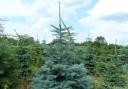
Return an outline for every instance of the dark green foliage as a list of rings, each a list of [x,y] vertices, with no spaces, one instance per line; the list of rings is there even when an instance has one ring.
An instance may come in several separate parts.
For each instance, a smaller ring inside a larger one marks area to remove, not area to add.
[[[128,64],[128,46],[124,47],[122,47],[122,48],[118,50],[118,55],[120,56],[118,56],[120,59],[120,65],[124,65]]]
[[[14,81],[12,80],[16,77],[13,76],[15,76],[13,72],[13,50],[11,50],[11,47],[8,41],[8,40],[3,37],[0,37],[0,89],[2,89],[6,87],[9,88],[7,87],[11,86]]]
[[[106,85],[111,86],[109,87],[115,86],[122,87],[126,84],[125,80],[122,75],[122,70],[118,68],[116,68],[118,67],[113,64],[109,64],[107,67],[106,74],[104,75],[104,79],[106,83]]]
[[[99,56],[97,61],[96,62],[96,69],[97,67],[96,71],[97,69],[96,76],[100,77],[99,76],[103,78],[104,82],[103,87],[102,85],[102,89],[112,89],[112,87],[124,87],[126,84],[126,78],[125,80],[123,76],[124,74],[124,70],[123,72],[122,66],[120,66],[121,61],[120,61],[119,57],[115,54],[116,55],[113,55],[105,57],[101,55],[102,56]]]
[[[23,37],[23,39],[17,40],[11,38],[5,37],[1,37],[0,40],[0,73],[1,71],[0,78],[0,89],[3,89],[5,87],[11,89],[17,89],[19,87],[21,80],[25,80],[26,81],[31,80],[33,73],[35,73],[40,67],[40,65],[43,65],[44,61],[42,60],[43,56],[42,51],[43,53],[43,51],[42,47],[40,43],[37,43],[33,41],[24,41],[22,40],[26,40],[26,38],[27,37]],[[24,42],[26,43],[24,45],[23,41]],[[36,63],[34,61],[35,59]],[[35,66],[36,64],[38,66]],[[35,65],[33,65],[34,63]],[[27,39],[28,40],[28,37]]]
[[[23,88],[23,87],[25,88],[29,86],[30,86],[31,81],[33,76],[44,63],[43,51],[43,47],[42,46],[39,42],[35,42],[32,37],[30,37],[26,35],[24,36],[25,35],[21,36],[23,35],[18,35],[18,38],[17,43],[15,47],[14,63],[14,72],[16,73],[17,85],[15,88],[17,87],[18,88]]]
[[[113,59],[106,58],[108,59],[104,60],[104,62],[97,64],[101,66],[97,67],[102,69],[99,70],[101,76],[104,78],[104,83],[105,81],[106,86],[113,87],[113,86],[124,87],[126,83],[126,81],[123,77],[123,72],[124,74],[122,67],[120,66],[118,66],[118,59],[117,59],[114,57],[111,58]]]
[[[34,43],[31,49],[31,53],[30,51],[32,58],[32,62],[31,66],[32,64],[32,69],[33,73],[37,72],[40,67],[41,69],[41,67],[45,62],[45,58],[46,54],[44,53],[44,49],[46,46],[46,44],[42,43],[44,44],[40,44],[39,42],[35,42],[37,43]]]
[[[94,52],[92,44],[91,38],[88,38],[87,41],[86,49],[85,56],[86,56],[85,59],[85,67],[87,68],[89,76],[90,75],[95,75],[96,67],[94,57]]]
[[[80,47],[76,47],[77,58],[80,59],[78,63],[80,63],[80,62],[84,63],[85,67],[87,68],[88,74],[89,75],[94,75],[95,73],[95,63],[94,56],[94,52],[93,48],[92,43],[91,41],[87,41],[86,43],[82,44],[82,46]]]
[[[98,46],[106,45],[107,43],[104,37],[103,36],[99,36],[95,39],[94,44]]]
[[[31,56],[30,52],[29,54],[29,49],[26,47],[19,47],[17,51],[16,50],[17,53],[16,58],[17,62],[16,62],[18,66],[17,67],[19,71],[19,75],[18,76],[19,78],[24,80],[28,80],[29,77],[32,77],[30,76],[32,71],[30,66],[31,66],[32,61]]]
[[[91,48],[87,48],[86,51],[85,65],[85,66],[88,70],[88,74],[90,75],[94,75],[95,73],[95,63],[94,58],[93,49]]]

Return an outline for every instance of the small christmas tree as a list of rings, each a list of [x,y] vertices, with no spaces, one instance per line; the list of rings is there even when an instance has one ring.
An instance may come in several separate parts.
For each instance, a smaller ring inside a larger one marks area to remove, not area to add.
[[[32,67],[31,69],[32,61],[32,57],[31,53],[30,46],[27,46],[25,41],[25,37],[17,34],[19,39],[17,43],[17,45],[15,59],[16,64],[15,65],[15,70],[17,73],[18,80],[19,86],[21,89],[28,89],[30,81],[31,81],[32,75]]]
[[[59,28],[52,25],[52,26],[56,29],[52,31],[54,31],[56,36],[56,40],[55,43],[48,48],[48,55],[49,55],[48,59],[45,64],[36,75],[37,76],[33,79],[32,88],[33,89],[90,89],[89,79],[86,74],[86,69],[85,69],[83,64],[75,64],[75,54],[73,50],[72,43],[72,33],[70,33],[69,28],[71,27],[66,27],[66,26],[63,21],[59,12]],[[63,22],[64,28],[62,28],[62,24]],[[60,7],[59,5],[59,9],[60,11]]]
[[[95,64],[94,55],[94,51],[92,47],[92,42],[90,36],[90,34],[87,39],[86,51],[85,54],[86,54],[85,61],[85,65],[88,71],[88,74],[91,75],[95,75],[96,68]]]

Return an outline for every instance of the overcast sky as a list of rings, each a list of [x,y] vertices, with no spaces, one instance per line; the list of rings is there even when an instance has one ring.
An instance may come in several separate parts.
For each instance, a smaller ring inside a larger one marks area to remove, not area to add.
[[[61,4],[61,8],[62,16],[65,22],[68,26],[73,26],[74,32],[78,33],[76,37],[75,37],[77,42],[81,42],[85,41],[88,35],[89,32],[90,34],[93,39],[98,36],[104,36],[109,43],[114,43],[114,40],[117,39],[118,44],[128,44],[128,0],[60,0]],[[9,21],[4,22],[5,32],[9,34],[15,34],[14,28],[17,32],[21,34],[27,34],[34,37],[36,39],[45,40],[48,42],[52,40],[53,39],[51,31],[53,28],[49,25],[57,25],[58,21],[58,0],[0,0],[0,18],[8,20]]]

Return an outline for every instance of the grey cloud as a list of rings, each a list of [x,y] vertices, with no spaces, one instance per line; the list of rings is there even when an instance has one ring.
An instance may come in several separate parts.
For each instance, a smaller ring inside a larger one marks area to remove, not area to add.
[[[100,19],[108,21],[114,21],[119,23],[128,22],[128,13],[118,13],[116,14],[110,15],[102,17]]]

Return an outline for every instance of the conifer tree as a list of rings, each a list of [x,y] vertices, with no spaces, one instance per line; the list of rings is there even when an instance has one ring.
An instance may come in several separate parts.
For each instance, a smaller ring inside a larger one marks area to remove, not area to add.
[[[37,72],[38,70],[42,65],[43,64],[45,63],[45,57],[44,57],[45,55],[44,50],[45,44],[43,44],[45,43],[41,44],[37,41],[32,45],[31,49],[31,53],[30,51],[32,58],[32,65],[31,63],[32,67],[33,73]]]
[[[17,44],[16,53],[15,60],[16,66],[15,71],[17,71],[17,75],[19,83],[19,87],[22,89],[23,88],[24,89],[28,89],[28,86],[32,76],[32,69],[31,68],[32,62],[31,49],[30,51],[31,47],[32,46],[27,46],[25,41],[25,37],[18,34],[17,34],[19,39]]]
[[[12,65],[12,61],[13,61],[12,57],[12,53],[13,53],[11,49],[10,45],[7,39],[4,35],[4,28],[2,24],[0,24],[0,89],[10,88],[8,87],[10,86],[12,82],[12,76],[13,78],[12,74],[13,75],[12,71],[13,73]],[[0,20],[1,22],[1,18]]]
[[[92,42],[90,36],[90,34],[87,39],[86,52],[85,51],[86,56],[85,61],[85,65],[88,70],[88,74],[90,75],[94,75],[95,73],[96,67],[95,69],[96,65],[95,67],[94,55],[94,51],[92,47]]]
[[[89,80],[86,74],[86,69],[85,69],[83,64],[75,64],[75,54],[72,47],[72,39],[71,34],[69,30],[69,27],[65,27],[67,26],[63,24],[64,26],[63,28],[61,23],[63,23],[62,19],[59,13],[59,27],[54,26],[52,24],[52,27],[54,27],[55,30],[52,31],[55,32],[56,38],[56,42],[48,48],[48,55],[49,55],[45,65],[44,65],[36,75],[37,76],[33,79],[32,88],[33,89],[90,89]]]
[[[9,86],[10,78],[11,73],[9,72],[13,72],[11,70],[11,62],[10,64],[11,57],[11,53],[10,49],[7,44],[7,41],[2,38],[4,37],[0,37],[0,89],[4,89],[5,86]]]

